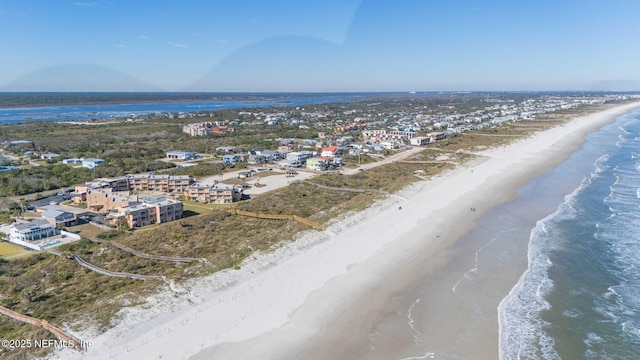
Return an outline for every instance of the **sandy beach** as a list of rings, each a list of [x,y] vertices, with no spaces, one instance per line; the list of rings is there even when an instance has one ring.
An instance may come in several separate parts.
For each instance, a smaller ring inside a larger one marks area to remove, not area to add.
[[[575,119],[569,123],[506,146],[478,153],[479,159],[429,180],[419,182],[363,211],[334,220],[325,232],[307,231],[294,242],[284,244],[268,253],[255,254],[243,263],[240,270],[226,270],[149,298],[147,304],[122,310],[120,320],[114,328],[102,334],[80,333],[76,335],[93,344],[83,356],[68,350],[53,354],[55,359],[304,359],[362,358],[362,340],[371,334],[372,325],[411,277],[404,270],[417,261],[421,261],[421,273],[427,274],[458,265],[442,254],[450,250],[454,243],[475,226],[475,221],[487,211],[513,197],[519,187],[533,177],[549,170],[566,158],[583,143],[585,135],[611,122],[616,117],[640,105],[633,103]],[[498,333],[488,333],[475,350],[478,358],[497,358]],[[444,325],[441,332],[433,336],[454,337]],[[379,358],[400,358],[399,354],[382,352]],[[427,352],[414,359],[433,358]]]

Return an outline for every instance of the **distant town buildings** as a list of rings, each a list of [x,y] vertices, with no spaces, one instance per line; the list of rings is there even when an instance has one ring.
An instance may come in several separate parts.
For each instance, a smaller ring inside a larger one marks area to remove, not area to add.
[[[183,132],[193,136],[223,135],[235,131],[235,129],[223,125],[219,122],[202,122],[198,123],[194,123],[188,124],[183,126]]]

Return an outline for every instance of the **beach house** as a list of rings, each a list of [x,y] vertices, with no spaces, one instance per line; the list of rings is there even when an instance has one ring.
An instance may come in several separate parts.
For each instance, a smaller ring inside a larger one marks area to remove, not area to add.
[[[85,168],[92,169],[102,164],[104,164],[105,161],[103,159],[91,158],[85,158],[87,159],[82,159],[82,166]]]
[[[330,158],[326,157],[313,157],[306,160],[306,168],[309,170],[318,171],[322,171],[327,170],[330,160]]]
[[[341,152],[337,146],[329,146],[321,149],[321,156],[324,157],[332,157],[330,158],[337,156]]]
[[[31,221],[20,223],[11,226],[10,231],[9,241],[21,246],[36,250],[40,250],[41,247],[31,242],[53,237],[60,234],[60,230],[46,220],[40,219],[35,219]]]
[[[62,163],[68,165],[73,165],[82,164],[82,159],[78,158],[68,158],[62,160]]]
[[[410,144],[416,146],[424,146],[430,143],[430,137],[424,136],[417,136],[419,137],[415,137],[410,140]]]
[[[71,226],[75,225],[76,221],[74,214],[66,211],[52,209],[48,209],[42,214],[42,218],[51,224],[56,227],[59,226]]]
[[[173,150],[175,151],[168,151],[166,155],[167,159],[178,160],[182,160],[184,161],[196,159],[198,157],[198,153],[197,152],[189,151],[177,150]]]
[[[224,155],[222,160],[223,160],[224,163],[233,164],[235,164],[241,161],[242,160],[240,156],[235,154],[231,154],[229,155]]]

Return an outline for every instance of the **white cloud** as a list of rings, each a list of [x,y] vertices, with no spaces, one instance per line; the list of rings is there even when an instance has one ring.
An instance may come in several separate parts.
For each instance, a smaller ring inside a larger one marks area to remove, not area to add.
[[[152,38],[146,35],[139,35],[138,38],[140,39],[142,39],[147,40]]]
[[[166,43],[171,46],[183,48],[188,48],[188,46],[183,44],[170,41],[167,41]]]

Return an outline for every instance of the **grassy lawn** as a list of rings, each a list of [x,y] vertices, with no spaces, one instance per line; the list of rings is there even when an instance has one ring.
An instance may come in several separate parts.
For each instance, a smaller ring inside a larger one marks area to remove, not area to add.
[[[97,237],[97,235],[106,231],[108,231],[91,224],[83,224],[67,228],[67,231],[78,234],[83,237],[89,239],[93,239]]]
[[[0,245],[0,258],[8,260],[22,256],[32,253],[32,252],[21,247],[1,240]]]

